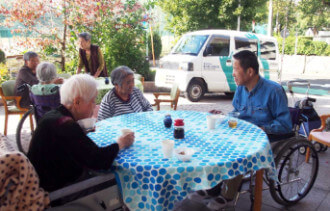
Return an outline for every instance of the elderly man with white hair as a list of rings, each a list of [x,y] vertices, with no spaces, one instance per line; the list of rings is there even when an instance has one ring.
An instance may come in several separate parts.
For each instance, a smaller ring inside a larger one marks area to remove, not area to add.
[[[40,178],[40,184],[46,191],[52,191],[63,187],[71,183],[77,182],[83,178],[88,169],[99,170],[106,170],[110,168],[120,149],[130,146],[134,140],[134,133],[129,133],[119,137],[116,143],[106,147],[99,148],[86,134],[76,121],[92,117],[93,112],[95,105],[95,101],[97,94],[97,83],[93,77],[85,74],[71,76],[71,78],[64,82],[60,89],[61,105],[57,108],[45,114],[39,122],[31,141],[28,156],[36,170]]]
[[[129,67],[125,66],[120,66],[116,68],[111,72],[111,81],[114,86],[115,87],[111,90],[103,97],[98,114],[98,120],[100,120],[112,117],[130,113],[139,112],[153,111],[152,107],[148,100],[144,97],[142,93],[139,89],[135,87],[134,80],[134,73]]]

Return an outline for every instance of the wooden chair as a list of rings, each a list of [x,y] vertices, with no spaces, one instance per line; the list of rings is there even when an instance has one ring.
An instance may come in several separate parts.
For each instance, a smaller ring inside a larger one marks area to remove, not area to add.
[[[171,108],[174,110],[178,109],[177,108],[178,100],[180,95],[180,91],[177,84],[173,84],[172,88],[170,93],[165,93],[161,92],[157,93],[153,93],[155,97],[154,102],[155,100],[155,104],[152,105],[157,107],[157,110],[160,110],[160,103],[165,102],[171,103]],[[171,98],[164,99],[160,99],[159,97],[161,96],[168,96]]]
[[[20,115],[22,118],[22,115],[30,109],[26,108],[22,108],[20,105],[21,96],[15,96],[15,90],[14,92],[15,86],[15,80],[10,80],[3,83],[2,84],[0,88],[0,95],[3,101],[4,106],[5,110],[5,118],[4,131],[4,135],[7,135],[7,131],[8,119],[9,115]],[[33,131],[34,125],[33,127],[33,122],[32,113],[30,116],[30,123],[31,131]]]
[[[326,146],[330,147],[330,131],[328,132],[324,131],[326,124],[326,119],[329,118],[330,118],[330,114],[325,114],[327,115],[322,115],[320,116],[321,120],[321,127],[317,129],[313,129],[310,133],[308,138],[310,142],[311,141],[315,141],[320,143]],[[309,157],[309,148],[307,151],[306,157],[306,161],[308,161]]]

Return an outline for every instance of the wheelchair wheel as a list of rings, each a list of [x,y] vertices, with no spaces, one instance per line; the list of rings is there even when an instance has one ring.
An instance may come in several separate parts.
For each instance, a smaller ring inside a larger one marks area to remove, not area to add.
[[[316,151],[319,152],[323,151],[324,147],[324,145],[320,143],[316,142],[313,143],[313,144]]]
[[[34,114],[34,109],[32,108],[24,114],[20,121],[16,130],[16,141],[18,149],[18,150],[22,152],[26,155],[28,151],[30,141],[32,137],[33,131],[31,131],[30,124],[30,120],[29,116]],[[34,126],[36,126],[36,122],[34,117],[32,117]]]
[[[324,152],[327,151],[328,147],[329,146],[323,146],[325,147],[321,150]]]
[[[309,141],[298,139],[299,140],[294,140],[286,144],[276,157],[275,162],[276,168],[278,172],[278,176],[279,182],[270,181],[270,191],[272,196],[275,201],[281,204],[286,206],[295,204],[306,196],[311,189],[314,183],[317,176],[319,163],[317,153],[313,146]],[[299,151],[303,146],[306,150],[308,147],[311,153],[308,164],[305,161],[306,156]]]

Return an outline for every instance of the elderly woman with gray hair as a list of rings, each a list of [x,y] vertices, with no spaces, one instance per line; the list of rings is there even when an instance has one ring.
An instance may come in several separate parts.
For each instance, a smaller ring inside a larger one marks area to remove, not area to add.
[[[119,66],[112,71],[111,76],[111,82],[115,87],[111,90],[103,97],[98,114],[98,120],[102,120],[108,118],[124,114],[139,112],[151,111],[153,110],[151,105],[146,98],[145,98],[140,90],[134,86],[134,73],[129,67],[125,66]]]
[[[97,94],[97,83],[92,76],[85,74],[80,74],[73,76],[64,82],[60,89],[61,105],[55,109],[45,114],[40,120],[32,138],[27,156],[35,168],[39,176],[41,187],[48,191],[53,191],[86,178],[86,173],[89,169],[96,170],[109,170],[119,151],[120,150],[133,144],[134,140],[134,132],[117,137],[111,137],[118,142],[105,147],[99,148],[86,134],[85,130],[76,122],[79,120],[92,117],[93,111],[95,107],[95,101]]]
[[[54,88],[63,83],[63,78],[61,78],[57,77],[56,68],[52,63],[46,62],[42,62],[37,66],[36,70],[36,74],[39,81],[39,84],[33,85],[31,89],[31,92],[35,95],[51,95],[57,92],[59,90]]]

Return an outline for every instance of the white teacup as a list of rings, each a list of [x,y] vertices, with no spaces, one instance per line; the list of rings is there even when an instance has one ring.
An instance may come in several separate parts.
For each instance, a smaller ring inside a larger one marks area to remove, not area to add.
[[[174,140],[163,140],[162,143],[162,148],[164,156],[164,158],[171,158],[173,154],[174,148]]]
[[[217,119],[215,115],[208,115],[207,118],[207,127],[209,130],[214,129],[215,129],[215,124]]]
[[[126,128],[121,130],[123,136],[124,135],[125,135],[129,133],[133,133],[133,130]]]
[[[92,130],[94,128],[96,120],[96,118],[86,118],[84,119],[78,120],[77,122],[81,127],[82,128],[87,131],[90,130]]]

